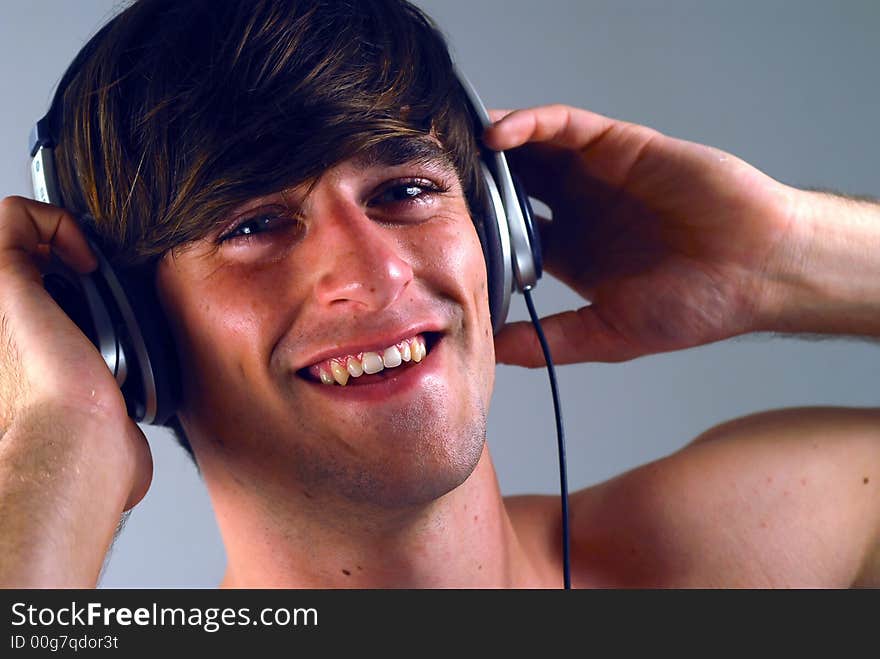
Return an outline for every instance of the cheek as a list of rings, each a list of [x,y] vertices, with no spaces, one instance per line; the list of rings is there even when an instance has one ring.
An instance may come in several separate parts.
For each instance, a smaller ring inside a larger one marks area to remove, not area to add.
[[[481,244],[475,228],[471,222],[461,229],[461,234],[465,239],[459,241],[456,257],[457,272],[461,273],[462,282],[466,286],[469,293],[471,303],[477,312],[478,328],[482,339],[488,340],[490,348],[493,344],[491,322],[489,310],[488,284],[485,258]]]
[[[419,274],[435,292],[450,297],[452,301],[464,308],[463,322],[466,336],[475,344],[472,348],[494,366],[494,341],[489,308],[487,275],[484,254],[474,225],[469,220],[465,222],[450,223],[434,229],[431,234],[424,237],[426,244],[433,247],[421,253],[431,255],[430,260],[423,263]]]
[[[261,357],[266,343],[274,335],[269,324],[272,319],[271,309],[278,309],[281,302],[278,297],[277,289],[258,276],[244,274],[229,268],[206,277],[174,269],[159,278],[160,299],[177,345],[185,387],[198,390],[202,390],[222,381],[227,387],[231,380],[252,377],[248,370],[256,370],[266,360]]]
[[[487,301],[487,287],[485,263],[481,245],[473,224],[468,220],[445,223],[435,226],[431,231],[421,237],[422,244],[418,246],[417,253],[423,254],[419,269],[426,279],[447,281],[452,287],[469,293],[468,297],[476,302],[477,306],[482,306],[485,297]]]

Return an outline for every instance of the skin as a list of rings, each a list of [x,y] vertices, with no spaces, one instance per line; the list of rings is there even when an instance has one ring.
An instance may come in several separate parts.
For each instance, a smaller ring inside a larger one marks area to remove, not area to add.
[[[152,470],[150,452],[142,433],[127,416],[119,388],[94,347],[50,298],[41,284],[38,266],[44,259],[46,246],[80,273],[92,270],[97,265],[72,217],[56,207],[12,196],[0,202],[0,350],[0,504],[3,532],[0,536],[0,583],[6,586],[94,587],[120,514],[140,501],[149,486]]]
[[[876,337],[880,334],[880,263],[880,208],[875,204],[793,189],[772,179],[730,154],[570,107],[552,106],[514,112],[495,112],[498,122],[484,137],[492,148],[511,149],[527,188],[553,209],[553,223],[543,230],[546,268],[593,304],[542,320],[556,360],[562,363],[623,360],[647,354],[690,347],[752,331],[840,333]],[[880,585],[880,507],[877,502],[880,461],[880,413],[875,409],[814,408],[765,412],[712,428],[678,453],[572,495],[572,572],[575,586],[691,587],[696,586],[766,587]],[[495,342],[499,361],[532,367],[543,363],[532,328],[520,322],[506,327]],[[509,504],[522,534],[544,539],[544,548],[558,530],[552,521],[553,501],[524,496]]]
[[[417,586],[440,582],[413,561],[414,550],[446,553],[462,542],[473,546],[468,559],[477,571],[486,534],[502,535],[505,528],[488,453],[484,451],[486,412],[493,382],[494,355],[481,248],[454,170],[440,163],[391,167],[349,160],[326,171],[315,184],[254,201],[232,218],[233,226],[257,213],[277,213],[262,233],[220,242],[228,227],[162,260],[157,283],[180,345],[186,374],[183,420],[212,497],[230,558],[227,585],[247,582],[336,585],[346,582],[343,568],[373,585],[393,574],[395,582]],[[415,323],[427,323],[442,334],[441,367],[414,390],[372,401],[336,400],[327,391],[340,392],[294,375],[323,352],[344,353],[343,346],[376,347],[368,337],[397,335]],[[412,201],[395,200],[391,186],[412,178],[429,182]],[[270,575],[253,573],[257,555],[278,566]],[[498,519],[488,526],[462,523],[478,516]],[[315,556],[314,545],[334,548]],[[481,557],[488,577],[491,556]],[[480,460],[479,476],[468,479]],[[449,191],[428,192],[431,186]]]
[[[491,342],[482,257],[459,187],[439,170],[409,164],[390,169],[348,160],[326,172],[310,190],[293,189],[240,210],[298,208],[297,222],[275,222],[259,241],[217,245],[215,235],[166,256],[158,271],[159,291],[185,361],[183,421],[212,497],[230,560],[223,586],[387,587],[480,586],[559,587],[561,580],[557,497],[501,497],[483,434],[495,361],[534,367],[542,361],[530,327],[513,322]],[[623,360],[654,352],[681,349],[756,330],[880,335],[880,212],[876,205],[790,189],[728,154],[563,105],[499,113],[484,139],[491,148],[510,149],[528,190],[553,210],[553,223],[543,226],[546,268],[593,304],[543,320],[555,358],[562,363]],[[880,585],[880,411],[868,409],[814,408],[761,413],[712,428],[675,454],[571,495],[572,575],[578,587],[835,587]],[[5,584],[93,583],[119,511],[143,497],[149,478],[149,454],[138,430],[120,411],[119,391],[70,322],[44,298],[35,265],[40,244],[49,245],[84,272],[93,265],[70,217],[37,202],[6,201],[1,209],[0,274],[5,345],[0,379],[6,432],[0,445],[0,502],[5,527],[0,575]],[[388,399],[340,402],[293,374],[317,354],[427,319],[444,330],[432,377]],[[410,207],[381,202],[388,182],[412,177],[445,183],[448,189]],[[14,355],[62,353],[79,359],[90,380],[56,367],[57,361],[15,360]],[[58,539],[51,552],[30,519],[49,514]],[[85,485],[74,466],[116,476]],[[40,474],[52,474],[38,488],[16,485]],[[83,435],[104,443],[104,452],[83,448]],[[76,401],[70,414],[60,401]]]

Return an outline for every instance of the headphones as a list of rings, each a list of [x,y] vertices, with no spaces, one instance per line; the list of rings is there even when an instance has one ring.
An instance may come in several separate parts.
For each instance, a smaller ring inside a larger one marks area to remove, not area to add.
[[[180,374],[174,345],[151,279],[139,271],[115,271],[97,245],[98,240],[86,224],[81,223],[99,266],[89,275],[78,275],[55,259],[43,276],[44,287],[97,347],[123,393],[129,415],[135,422],[165,426],[175,416],[180,398]],[[482,221],[475,221],[487,269],[489,305],[493,330],[496,334],[505,324],[513,289],[523,294],[547,363],[556,420],[560,473],[564,588],[571,588],[568,498],[563,426],[553,362],[530,292],[542,274],[541,246],[529,200],[520,182],[513,176],[504,153],[492,151],[481,144],[479,185],[483,187]],[[113,22],[109,22],[86,44],[62,77],[47,115],[37,122],[30,135],[31,169],[34,199],[63,207],[52,154],[56,144],[50,127],[58,120],[63,91]],[[467,78],[456,65],[455,74],[467,98],[474,123],[484,129],[492,123],[484,105]]]
[[[44,287],[96,346],[124,394],[129,416],[143,424],[164,425],[175,413],[180,396],[178,368],[174,345],[150,278],[114,269],[97,246],[97,238],[84,226],[90,246],[98,259],[98,269],[87,275],[79,275],[56,261],[43,276]],[[493,330],[496,334],[505,323],[513,289],[528,292],[542,275],[541,247],[528,198],[518,180],[512,175],[504,153],[492,151],[480,145],[480,183],[484,188],[483,223],[476,222],[487,268],[489,304]],[[57,117],[64,89],[105,31],[106,26],[80,51],[60,82],[47,115],[38,121],[30,135],[31,171],[34,199],[63,207],[54,165],[53,150],[56,144],[50,128]],[[456,66],[456,75],[468,99],[470,110],[478,126],[487,127],[492,123],[485,107],[470,82]]]

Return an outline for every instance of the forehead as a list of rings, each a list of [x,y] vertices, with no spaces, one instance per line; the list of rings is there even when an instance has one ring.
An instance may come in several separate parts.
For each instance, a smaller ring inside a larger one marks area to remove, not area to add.
[[[356,167],[369,168],[381,166],[390,167],[405,165],[420,165],[440,168],[455,172],[454,161],[452,155],[435,137],[425,135],[395,137],[383,140],[363,150],[354,156],[353,160]]]

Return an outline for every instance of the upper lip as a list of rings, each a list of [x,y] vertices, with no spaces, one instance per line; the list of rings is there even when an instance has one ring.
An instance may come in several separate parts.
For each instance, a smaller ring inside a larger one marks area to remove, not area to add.
[[[411,337],[428,332],[443,332],[443,327],[437,322],[423,322],[402,329],[390,330],[360,335],[356,338],[332,346],[313,353],[302,359],[295,370],[300,370],[334,357],[357,354],[363,352],[371,351],[378,352]]]

